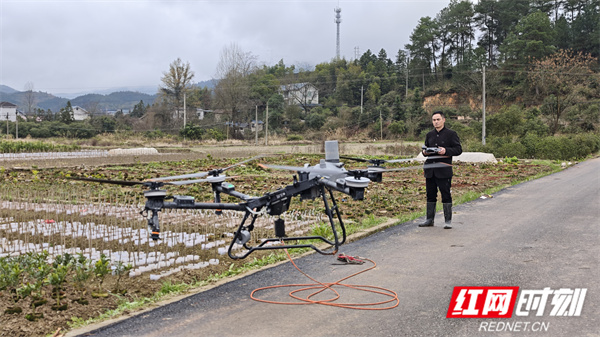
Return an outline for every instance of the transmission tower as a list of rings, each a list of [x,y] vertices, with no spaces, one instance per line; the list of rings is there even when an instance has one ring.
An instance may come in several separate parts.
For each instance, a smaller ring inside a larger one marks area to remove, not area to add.
[[[341,8],[337,7],[334,10],[335,14],[335,18],[334,22],[335,22],[337,26],[336,43],[336,59],[340,59],[340,23],[342,22],[341,17]]]

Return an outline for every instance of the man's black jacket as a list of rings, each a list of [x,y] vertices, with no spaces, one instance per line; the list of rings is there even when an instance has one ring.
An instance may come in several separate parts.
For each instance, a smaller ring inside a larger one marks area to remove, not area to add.
[[[425,145],[428,147],[444,147],[446,150],[445,156],[448,158],[427,159],[426,164],[441,162],[443,163],[452,164],[452,156],[459,156],[462,152],[462,148],[459,137],[456,132],[445,127],[438,131],[435,129],[427,133],[425,141]],[[451,178],[453,174],[452,166],[447,166],[449,167],[426,169],[424,171],[425,177],[430,178],[434,177],[441,178]]]

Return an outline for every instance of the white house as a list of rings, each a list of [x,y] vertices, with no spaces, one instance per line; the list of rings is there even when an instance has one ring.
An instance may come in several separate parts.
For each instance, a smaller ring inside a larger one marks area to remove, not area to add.
[[[306,82],[304,83],[298,83],[283,85],[280,88],[280,92],[283,97],[286,104],[291,105],[299,105],[303,107],[303,108],[311,106],[318,105],[319,101],[319,96],[318,89],[310,83]]]
[[[78,106],[73,106],[73,119],[77,121],[81,121],[90,118],[90,116],[88,112],[84,109]]]
[[[4,121],[8,120],[12,122],[16,122],[17,110],[17,105],[14,104],[9,102],[0,102],[0,121]]]

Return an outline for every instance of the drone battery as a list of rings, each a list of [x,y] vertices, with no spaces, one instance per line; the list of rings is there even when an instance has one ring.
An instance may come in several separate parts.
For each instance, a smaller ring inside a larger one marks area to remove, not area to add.
[[[301,200],[313,200],[318,197],[319,197],[320,193],[318,186],[315,186],[311,188],[303,191],[301,192],[300,197]]]
[[[290,199],[291,198],[284,198],[275,201],[271,203],[270,207],[268,208],[267,213],[270,215],[279,215],[283,213],[289,209]]]
[[[174,200],[177,206],[189,206],[194,205],[194,197],[188,196],[180,196],[176,195],[175,197],[174,195]]]
[[[277,238],[282,238],[286,236],[285,233],[285,224],[284,220],[279,218],[274,221],[274,225],[275,235]]]

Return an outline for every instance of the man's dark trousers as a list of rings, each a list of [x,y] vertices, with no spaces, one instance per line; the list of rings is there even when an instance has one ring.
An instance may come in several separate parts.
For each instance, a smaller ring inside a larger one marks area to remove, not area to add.
[[[452,203],[451,188],[451,182],[452,178],[438,178],[434,176],[430,178],[426,178],[426,182],[427,202],[437,202],[437,195],[438,187],[441,194],[442,199],[442,203]]]

